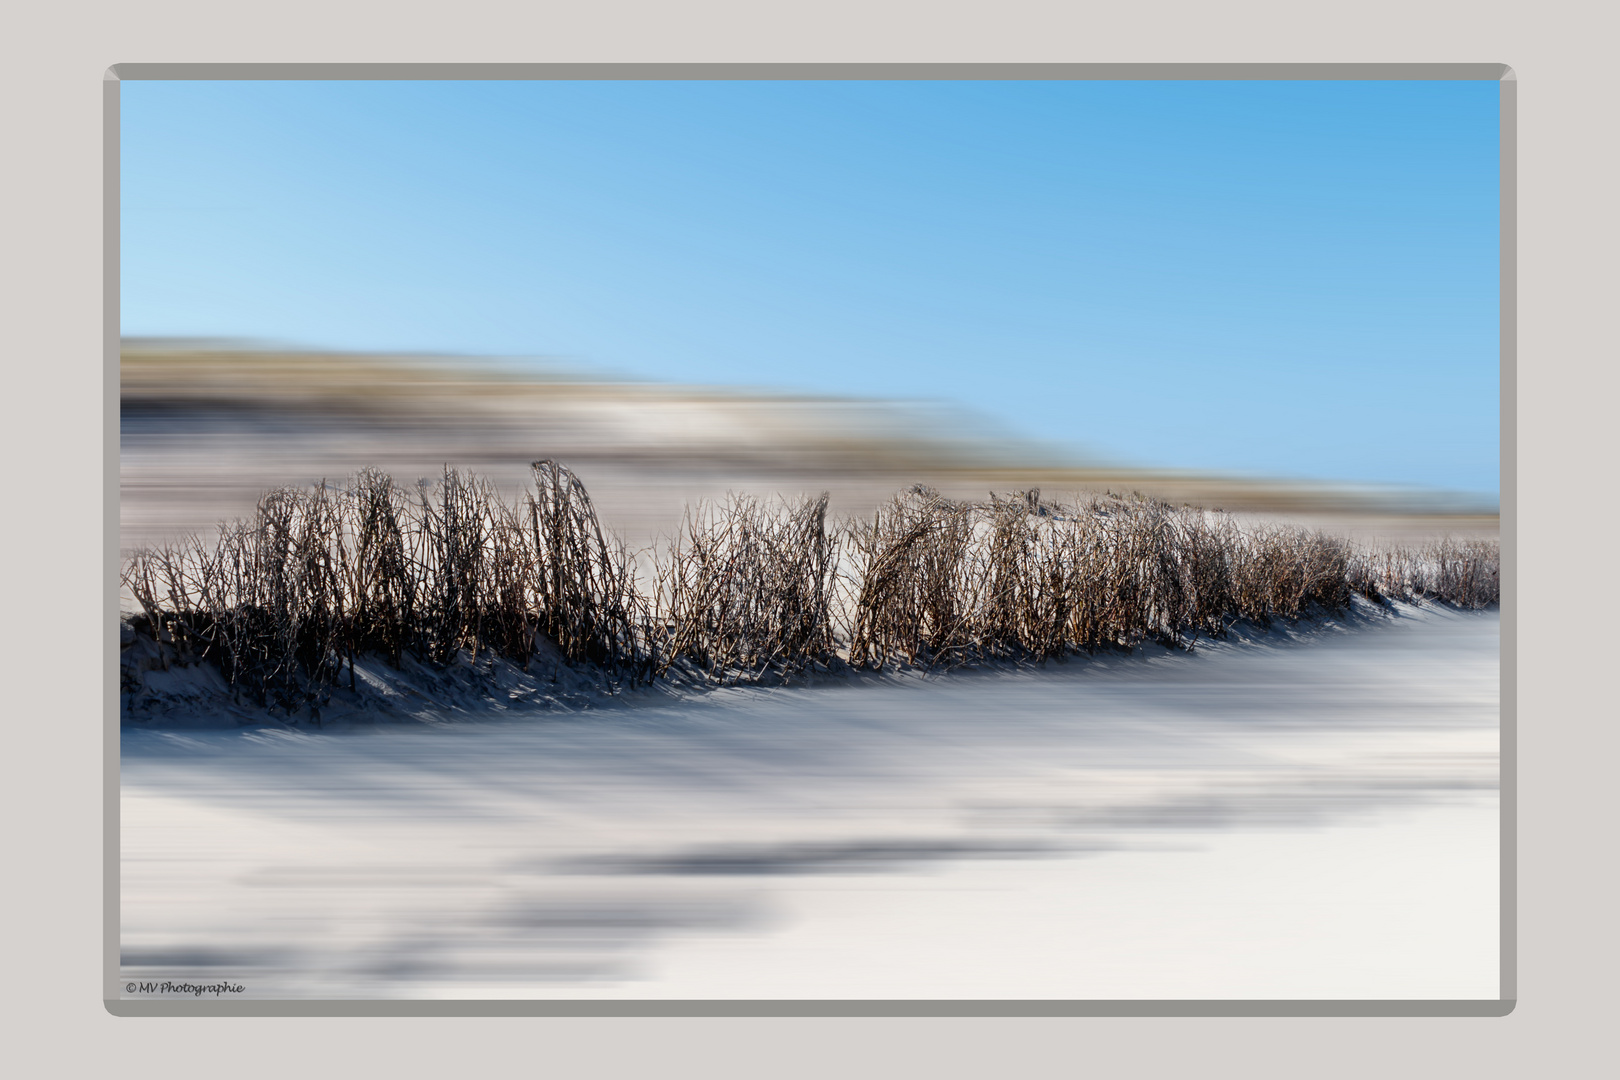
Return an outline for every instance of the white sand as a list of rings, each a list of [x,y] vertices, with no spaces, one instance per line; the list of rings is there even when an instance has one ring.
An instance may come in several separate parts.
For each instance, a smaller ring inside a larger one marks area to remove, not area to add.
[[[1270,640],[1179,655],[1054,666],[1047,672],[960,676],[899,686],[718,693],[700,701],[481,723],[380,726],[341,733],[127,731],[123,739],[122,917],[125,979],[235,980],[249,997],[1142,998],[1493,998],[1497,996],[1498,617],[1407,610],[1389,625],[1284,646]]]

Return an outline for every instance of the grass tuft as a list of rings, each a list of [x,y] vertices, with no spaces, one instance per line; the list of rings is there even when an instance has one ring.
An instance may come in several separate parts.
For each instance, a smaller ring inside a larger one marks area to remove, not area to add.
[[[1223,634],[1239,620],[1260,624],[1349,608],[1353,598],[1439,602],[1473,610],[1500,602],[1500,559],[1496,541],[1446,539],[1425,546],[1354,546],[1345,539],[1285,525],[1244,526],[1224,513],[1111,494],[1050,503],[1036,489],[965,503],[920,486],[896,497],[870,517],[828,522],[828,495],[770,502],[739,496],[689,509],[680,531],[655,549],[645,575],[621,541],[603,530],[583,483],[556,461],[532,465],[533,489],[509,504],[486,480],[451,469],[408,492],[377,470],[364,470],[341,485],[266,492],[251,519],[224,525],[212,545],[196,539],[139,552],[125,563],[122,582],[141,610],[130,620],[184,664],[211,662],[239,693],[260,705],[291,710],[322,703],[341,680],[354,689],[356,656],[375,653],[397,668],[407,658],[441,667],[486,651],[526,666],[546,641],[567,662],[633,684],[681,671],[717,683],[756,681],[833,667],[948,666],[979,660],[1037,660],[1159,641],[1178,646]]]

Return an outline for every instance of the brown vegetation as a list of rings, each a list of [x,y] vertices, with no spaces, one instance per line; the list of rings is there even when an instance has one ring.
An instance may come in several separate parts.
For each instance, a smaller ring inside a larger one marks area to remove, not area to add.
[[[214,545],[195,540],[138,553],[125,564],[124,584],[142,610],[133,620],[187,662],[213,662],[231,684],[263,705],[292,708],[320,701],[364,652],[444,666],[461,654],[488,651],[527,665],[543,635],[567,662],[630,684],[678,672],[716,682],[737,682],[837,666],[948,665],[988,659],[1040,660],[1070,653],[1221,636],[1238,620],[1259,624],[1348,608],[1352,594],[1483,607],[1499,600],[1499,554],[1496,542],[1447,540],[1425,547],[1356,548],[1342,538],[1282,525],[1244,526],[1223,513],[1111,495],[1048,503],[1035,490],[970,504],[918,486],[868,518],[828,524],[826,495],[771,504],[740,496],[689,511],[680,533],[650,552],[650,587],[643,589],[634,554],[602,528],[583,484],[555,461],[532,465],[533,490],[509,504],[485,481],[447,468],[439,482],[408,493],[376,470],[363,471],[341,488],[279,489],[263,496],[253,519],[222,526]]]

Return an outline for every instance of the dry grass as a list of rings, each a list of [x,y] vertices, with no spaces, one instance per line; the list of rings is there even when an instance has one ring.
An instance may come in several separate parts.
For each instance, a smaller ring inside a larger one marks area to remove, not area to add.
[[[1493,540],[1459,540],[1447,538],[1426,546],[1380,545],[1355,553],[1347,576],[1352,589],[1372,599],[1431,600],[1470,610],[1490,607],[1500,602],[1500,544]]]
[[[124,583],[142,610],[138,620],[186,662],[207,660],[218,665],[230,683],[262,705],[293,709],[318,701],[345,675],[353,689],[355,656],[376,651],[397,667],[407,653],[422,662],[445,665],[460,653],[488,650],[523,665],[534,655],[538,633],[547,635],[566,660],[634,680],[650,673],[641,630],[645,620],[624,547],[603,533],[583,486],[567,470],[548,461],[534,464],[535,490],[509,506],[488,483],[447,468],[437,485],[419,485],[413,497],[377,471],[363,471],[342,488],[280,489],[264,495],[253,518],[223,526],[213,546],[196,539],[136,554],[124,567]]]
[[[1225,516],[1136,497],[1105,496],[1065,503],[1045,503],[1034,490],[977,504],[951,502],[918,488],[872,520],[851,525],[858,582],[849,660],[857,666],[1005,657],[1043,659],[1078,650],[1133,646],[1148,638],[1178,644],[1200,634],[1218,636],[1239,618],[1264,624],[1277,617],[1295,619],[1313,609],[1342,610],[1351,598],[1346,576],[1351,553],[1347,542],[1317,533],[1281,527],[1244,531]]]
[[[703,671],[710,680],[727,681],[767,673],[790,674],[834,659],[833,578],[837,544],[826,532],[827,494],[771,507],[746,496],[733,496],[723,504],[703,504],[688,513],[680,534],[657,555],[655,563],[653,642],[660,674],[682,661]]]
[[[626,546],[603,530],[584,486],[564,466],[546,460],[532,465],[533,489],[509,504],[484,480],[447,468],[439,482],[408,492],[371,469],[339,488],[279,489],[263,496],[252,519],[222,526],[213,545],[196,539],[139,553],[124,566],[124,583],[142,610],[134,620],[186,662],[211,661],[239,691],[262,705],[293,709],[320,702],[341,679],[353,688],[355,656],[374,652],[397,666],[407,657],[441,666],[485,650],[526,665],[546,638],[567,662],[631,683],[680,671],[724,684],[834,667],[949,666],[977,660],[1033,660],[1160,641],[1175,645],[1223,635],[1235,621],[1261,623],[1347,609],[1353,594],[1483,607],[1499,601],[1499,554],[1496,542],[1447,540],[1425,547],[1355,548],[1343,538],[1281,525],[1246,527],[1224,514],[1115,494],[1049,503],[1033,490],[969,504],[919,486],[866,518],[828,524],[827,496],[769,503],[741,496],[689,510],[679,534],[655,548],[645,588]]]

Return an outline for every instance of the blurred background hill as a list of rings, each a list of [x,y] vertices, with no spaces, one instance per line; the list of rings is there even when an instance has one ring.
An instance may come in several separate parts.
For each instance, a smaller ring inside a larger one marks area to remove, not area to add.
[[[1287,517],[1343,531],[1389,535],[1496,532],[1496,509],[1475,497],[1437,491],[1298,483],[1263,478],[1132,468],[1077,457],[1074,451],[1018,437],[973,414],[925,402],[798,396],[726,388],[633,382],[533,364],[453,357],[296,351],[228,341],[126,339],[122,346],[120,451],[121,546],[126,550],[191,533],[208,534],[219,520],[250,514],[261,492],[271,487],[340,478],[370,464],[405,484],[439,475],[446,463],[488,476],[511,498],[526,486],[529,461],[548,457],[564,461],[586,483],[606,524],[638,544],[677,527],[683,505],[736,490],[766,495],[829,490],[834,512],[862,513],[918,482],[962,498],[1039,486],[1050,497],[1097,490],[1139,491],[1176,502]]]

